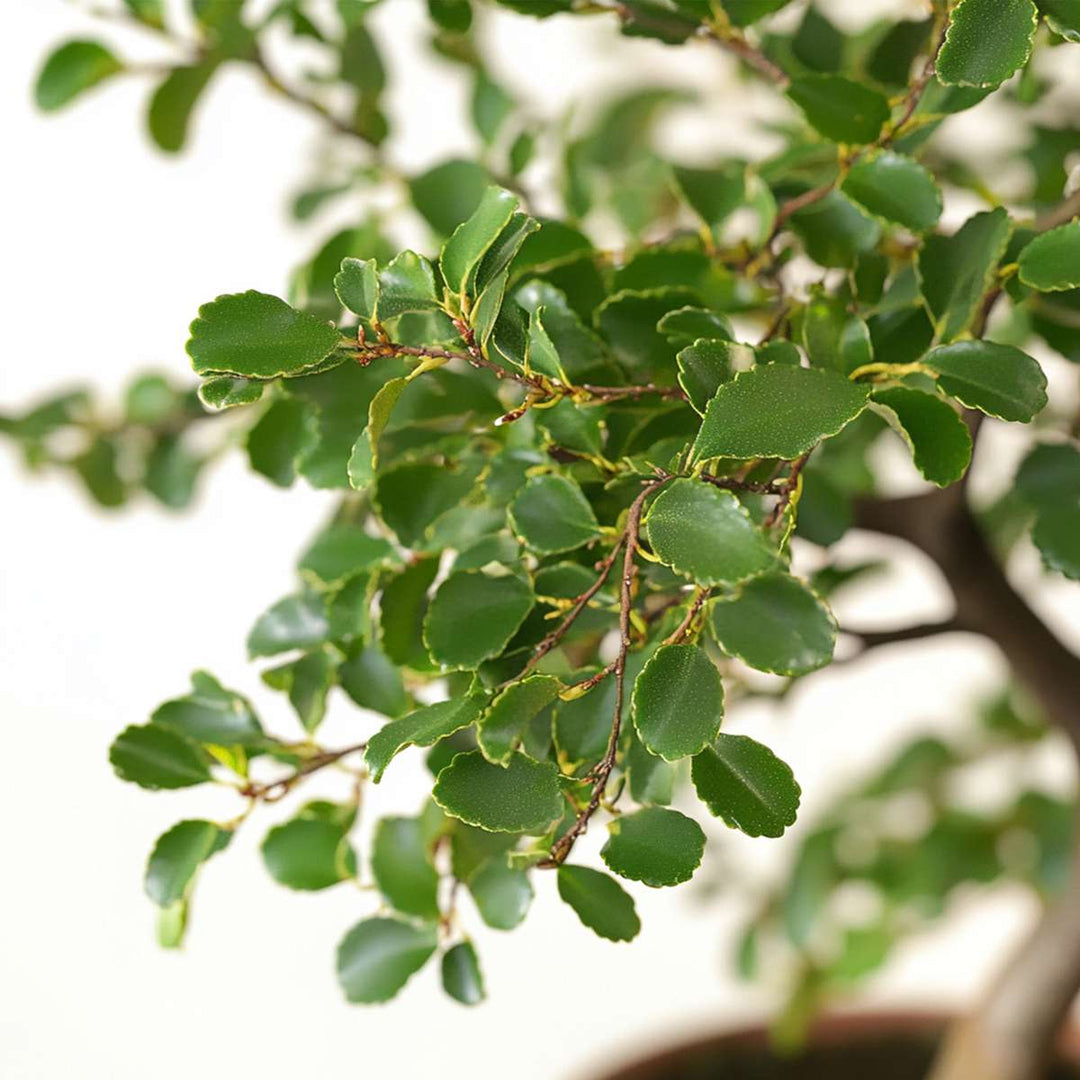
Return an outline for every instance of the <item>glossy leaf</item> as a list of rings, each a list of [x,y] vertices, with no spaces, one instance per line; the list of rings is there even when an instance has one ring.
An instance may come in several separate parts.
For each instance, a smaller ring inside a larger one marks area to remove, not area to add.
[[[211,780],[207,757],[192,743],[172,730],[152,724],[128,727],[113,741],[109,753],[109,761],[120,778],[151,790],[183,788],[200,784]]]
[[[612,871],[622,877],[656,887],[677,885],[690,879],[701,862],[705,844],[705,834],[696,822],[677,811],[660,807],[649,807],[617,818],[608,825],[610,834],[601,851],[601,858]]]
[[[477,721],[486,700],[482,694],[440,702],[414,710],[403,717],[387,724],[369,740],[365,755],[365,761],[372,774],[373,781],[378,783],[391,760],[403,749],[412,745],[426,747]]]
[[[199,820],[187,820],[179,823],[164,833],[158,840],[150,856],[145,872],[144,887],[147,894],[154,903],[164,908],[184,898],[195,875],[202,863],[227,846],[233,834],[212,822]]]
[[[471,942],[465,941],[452,946],[443,956],[441,966],[442,985],[445,991],[450,997],[464,1005],[475,1005],[483,1001],[486,996],[482,974],[475,949]]]
[[[827,138],[841,143],[860,144],[872,143],[877,139],[890,115],[888,100],[879,92],[839,75],[818,74],[794,78],[786,93],[801,109],[812,127]]]
[[[321,644],[329,638],[330,625],[325,606],[321,598],[311,592],[287,597],[276,603],[258,619],[248,637],[247,648],[250,657],[271,656],[294,649],[307,649]]]
[[[943,391],[969,407],[1004,420],[1028,422],[1046,405],[1046,378],[1037,362],[1027,354],[1015,347],[983,341],[964,341],[934,349],[924,358],[924,364],[938,374],[938,384]]]
[[[947,35],[938,57],[936,68],[938,79],[948,85],[981,86],[995,86],[1006,80],[1028,61],[1037,24],[1037,11],[1033,0],[962,0],[952,11]]]
[[[909,444],[915,465],[926,479],[942,488],[963,477],[971,458],[972,441],[969,429],[953,407],[936,395],[911,388],[898,386],[874,391],[871,405],[884,415],[890,424]]]
[[[714,636],[725,652],[742,660],[755,669],[785,675],[801,675],[822,667],[832,659],[836,635],[836,624],[829,610],[819,598],[798,579],[787,574],[776,572],[754,578],[743,584],[733,596],[721,598],[712,604],[710,623]]]
[[[226,689],[206,672],[197,672],[192,676],[193,690],[188,695],[163,703],[154,713],[151,719],[153,724],[170,729],[193,742],[227,746],[256,744],[264,738],[261,725],[250,703],[240,695]]]
[[[472,668],[484,660],[502,652],[533,606],[533,596],[530,586],[514,575],[495,577],[479,571],[457,571],[449,576],[435,593],[424,620],[423,632],[425,642],[433,659],[449,668]]]
[[[724,340],[699,340],[678,352],[679,382],[692,406],[699,414],[703,414],[709,402],[721,385],[732,378],[736,370],[751,367],[754,358],[753,351],[747,346]]]
[[[520,753],[512,754],[505,767],[491,764],[478,751],[458,755],[439,775],[432,793],[436,802],[451,816],[490,832],[541,832],[563,813],[557,770],[551,763],[533,761]]]
[[[843,193],[873,215],[903,226],[915,232],[925,232],[936,224],[942,212],[942,196],[930,172],[923,166],[910,159],[891,151],[881,151],[860,158],[852,166],[842,185]]]
[[[290,306],[276,297],[254,291],[222,296],[200,307],[198,318],[192,323],[186,348],[196,372],[201,375],[225,374],[264,379],[295,375],[321,364],[335,349],[341,337],[336,329]]]
[[[431,924],[420,926],[394,918],[374,917],[359,922],[344,937],[337,950],[337,976],[346,998],[351,1003],[367,1004],[386,1001],[393,997],[427,961],[437,948],[437,929]]]
[[[715,745],[694,758],[692,765],[692,780],[699,796],[714,816],[720,817],[730,826],[752,836],[779,837],[795,820],[802,792],[789,767],[764,746],[745,736],[720,735]]]
[[[694,645],[671,644],[660,647],[636,678],[633,691],[633,715],[635,728],[644,746],[652,753],[670,762],[696,754],[713,741],[718,733],[724,715],[724,691],[719,671],[703,650]]]
[[[376,318],[378,313],[379,289],[378,269],[375,259],[345,258],[341,264],[341,268],[334,279],[335,291],[343,306],[363,319],[370,321]]]
[[[559,895],[575,912],[583,924],[600,936],[612,941],[631,941],[640,930],[640,921],[636,913],[634,901],[616,881],[604,873],[587,867],[564,864],[558,868],[557,879]]]
[[[1042,292],[1060,291],[1080,287],[1080,220],[1075,220],[1039,235],[1023,248],[1019,258],[1019,278],[1026,284]]]
[[[552,554],[575,549],[599,536],[599,526],[592,508],[574,481],[557,475],[531,477],[515,498],[509,509],[511,523],[515,533],[527,547],[543,554]]]
[[[476,210],[470,218],[460,224],[443,246],[440,256],[440,269],[448,287],[456,294],[466,293],[481,260],[510,220],[518,206],[517,199],[510,193],[493,185],[486,190]]]
[[[775,554],[732,492],[718,490],[702,482],[681,478],[671,483],[656,497],[647,514],[646,527],[650,546],[659,559],[677,572],[689,576],[701,586],[736,582],[772,568],[776,562]]]
[[[695,458],[733,457],[737,458],[774,457],[791,460],[810,450],[821,440],[836,434],[862,411],[867,403],[868,388],[853,383],[835,372],[774,364],[755,368],[737,375],[733,381],[723,384],[709,403],[694,449]]]

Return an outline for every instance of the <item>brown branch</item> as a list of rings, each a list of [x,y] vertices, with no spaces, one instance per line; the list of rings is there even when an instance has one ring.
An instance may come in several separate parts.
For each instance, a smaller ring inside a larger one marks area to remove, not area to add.
[[[792,463],[789,474],[780,484],[780,498],[764,520],[763,524],[767,529],[775,526],[780,520],[790,504],[798,487],[802,473],[812,450],[803,454]]]
[[[758,48],[753,45],[741,34],[730,28],[719,30],[712,28],[702,27],[702,35],[736,56],[764,78],[772,82],[783,91],[790,84],[790,77]]]
[[[266,802],[275,802],[286,796],[296,785],[307,776],[366,748],[367,742],[361,742],[336,751],[321,751],[304,762],[292,773],[280,779],[262,784],[249,783],[239,790],[241,794],[253,800],[260,800]]]
[[[616,688],[611,729],[605,754],[590,775],[594,779],[589,801],[566,832],[553,844],[549,857],[538,865],[543,868],[557,867],[564,862],[576,840],[587,828],[589,821],[598,809],[616,760],[621,729],[621,717],[624,697],[626,660],[630,642],[630,618],[633,588],[637,570],[635,558],[638,546],[638,535],[645,502],[656,491],[665,484],[666,480],[650,481],[635,499],[629,509],[621,543],[624,550],[623,571],[621,584],[619,626],[620,637],[618,654],[613,667]]]
[[[1080,214],[1080,188],[1065,199],[1057,206],[1036,218],[1034,228],[1038,231],[1046,231],[1067,223]]]
[[[668,645],[680,643],[683,638],[687,636],[701,608],[711,593],[711,589],[699,586],[695,592],[693,600],[679,626],[663,641],[662,645]]]
[[[916,641],[940,635],[965,630],[964,626],[955,617],[941,621],[920,623],[881,631],[858,630],[847,627],[840,627],[841,632],[858,640],[861,646],[859,655],[876,648],[896,643]]]
[[[698,478],[703,481],[717,488],[728,491],[770,495],[783,495],[783,484],[774,481],[762,482],[744,480],[736,477],[721,477],[706,473],[701,473]]]

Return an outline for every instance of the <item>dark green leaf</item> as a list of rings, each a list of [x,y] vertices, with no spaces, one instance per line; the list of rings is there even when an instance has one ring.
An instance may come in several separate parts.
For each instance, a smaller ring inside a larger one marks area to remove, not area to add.
[[[414,207],[440,235],[449,236],[458,224],[469,218],[476,209],[490,182],[487,171],[475,162],[454,159],[443,163],[410,180],[409,185]]]
[[[1080,220],[1075,220],[1040,235],[1030,242],[1022,251],[1019,258],[1019,277],[1024,283],[1042,292],[1059,291],[1080,287]]]
[[[315,891],[330,887],[356,875],[356,857],[348,842],[345,829],[335,823],[323,820],[299,817],[269,830],[261,846],[261,853],[268,872],[279,883],[294,890]]]
[[[536,762],[519,753],[512,754],[506,767],[488,763],[479,751],[459,755],[439,775],[432,794],[436,802],[451,816],[491,832],[542,832],[562,814],[563,805],[556,767],[549,763]]]
[[[527,547],[544,555],[572,550],[596,538],[599,534],[599,526],[592,508],[575,482],[557,474],[531,477],[513,501],[509,509],[510,519],[515,533]]]
[[[534,675],[512,684],[495,697],[490,707],[481,718],[478,727],[478,743],[485,757],[492,762],[502,764],[508,761],[513,751],[517,749],[529,726],[538,714],[555,700],[561,688],[559,681],[551,676]]]
[[[942,206],[941,194],[930,172],[920,164],[899,154],[886,150],[862,157],[853,164],[841,187],[847,196],[870,213],[916,232],[925,232],[936,224],[941,214]]]
[[[399,912],[425,919],[437,919],[439,915],[437,894],[439,879],[428,851],[420,819],[401,817],[384,817],[379,820],[374,836],[371,863],[373,875],[382,895]]]
[[[583,924],[602,937],[612,941],[631,941],[641,929],[633,900],[617,882],[606,874],[587,867],[564,864],[558,868],[557,879],[559,896],[573,908]]]
[[[516,928],[525,918],[533,898],[533,890],[525,870],[509,867],[505,855],[496,855],[489,859],[473,874],[468,878],[468,887],[484,923],[491,928],[506,931]]]
[[[939,375],[938,384],[943,391],[969,407],[1004,420],[1028,422],[1046,405],[1046,378],[1037,362],[1027,354],[1014,347],[979,340],[959,342],[932,350],[924,359],[924,363]]]
[[[250,657],[271,656],[294,649],[310,649],[323,643],[329,638],[330,628],[324,601],[314,593],[303,593],[282,599],[265,612],[257,621],[248,637],[247,648]]]
[[[962,0],[952,11],[947,36],[937,59],[937,77],[946,85],[993,86],[1002,83],[1028,61],[1037,25],[1037,11],[1033,0]]]
[[[659,807],[650,807],[617,818],[608,825],[610,835],[601,851],[601,856],[606,865],[619,876],[655,887],[670,886],[689,880],[701,862],[705,844],[705,834],[696,822],[677,811]]]
[[[109,761],[120,778],[151,790],[184,788],[211,781],[208,760],[201,750],[189,741],[173,731],[153,724],[142,726],[130,726],[117,737],[110,747]]]
[[[888,100],[879,92],[841,76],[820,74],[800,77],[792,81],[786,93],[802,110],[811,126],[827,138],[837,142],[853,144],[867,144],[876,141],[890,115]]]
[[[145,872],[144,887],[147,894],[154,903],[164,908],[184,898],[199,867],[214,854],[224,849],[231,839],[232,833],[212,822],[200,820],[187,820],[179,823],[164,833],[158,840],[149,859]]]
[[[483,979],[475,949],[470,941],[463,941],[453,946],[443,955],[441,969],[443,988],[449,996],[465,1005],[474,1005],[483,1001],[486,996]]]
[[[387,724],[370,739],[365,754],[365,762],[371,771],[374,782],[378,783],[391,760],[403,749],[412,745],[427,747],[476,721],[486,701],[484,695],[474,695],[425,706]]]
[[[972,444],[970,431],[955,409],[940,397],[913,388],[898,386],[875,391],[872,396],[872,407],[883,414],[894,429],[903,437],[910,447],[915,465],[926,479],[941,487],[947,486],[963,477],[971,458]]]
[[[440,269],[448,287],[453,292],[463,296],[470,291],[470,286],[481,260],[510,220],[518,206],[517,199],[510,193],[498,187],[492,186],[487,188],[474,213],[456,229],[443,246],[440,256]]]
[[[262,727],[249,702],[237,693],[227,690],[206,672],[196,672],[192,677],[193,690],[190,694],[164,703],[154,713],[151,719],[153,724],[170,729],[193,742],[226,746],[258,744],[264,737]]]
[[[678,380],[695,411],[702,415],[721,384],[730,380],[736,370],[748,368],[753,364],[754,354],[749,346],[730,341],[701,339],[683,349],[676,355],[679,372]]]
[[[360,572],[397,561],[392,545],[383,538],[371,536],[358,524],[342,522],[330,525],[320,533],[302,555],[297,565],[301,575],[331,588],[342,584]]]

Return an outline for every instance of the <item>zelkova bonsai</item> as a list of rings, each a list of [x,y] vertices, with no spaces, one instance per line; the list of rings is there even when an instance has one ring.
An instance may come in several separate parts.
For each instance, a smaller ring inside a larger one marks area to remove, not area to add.
[[[259,804],[294,799],[295,816],[267,832],[261,848],[270,876],[291,889],[320,890],[354,879],[375,884],[366,915],[341,937],[336,974],[350,1002],[387,1001],[426,963],[439,963],[446,992],[467,1005],[485,996],[480,961],[454,900],[467,889],[486,925],[508,931],[524,919],[537,879],[548,874],[586,928],[617,943],[633,939],[640,923],[620,878],[662,888],[691,880],[703,857],[706,816],[756,837],[779,837],[796,819],[801,791],[789,767],[756,739],[723,731],[725,700],[771,692],[830,664],[838,632],[827,597],[869,569],[832,560],[829,547],[853,526],[909,542],[935,562],[956,601],[949,620],[850,636],[862,649],[944,633],[980,634],[997,644],[1040,717],[1029,725],[1007,709],[1013,740],[1045,721],[1080,752],[1080,660],[1057,639],[1005,577],[1007,554],[1027,528],[1049,572],[1080,578],[1080,451],[1068,402],[1047,402],[1045,374],[1027,348],[1080,363],[1080,195],[1067,170],[1080,147],[1079,104],[1047,74],[1080,62],[1080,2],[1066,0],[974,0],[896,5],[895,17],[849,37],[812,6],[777,0],[501,0],[523,16],[608,20],[655,46],[725,52],[790,106],[774,132],[783,149],[759,161],[670,162],[653,148],[654,123],[685,94],[640,85],[581,123],[525,110],[486,68],[474,29],[490,12],[469,0],[428,0],[433,48],[470,80],[479,153],[412,175],[383,155],[385,70],[367,16],[392,0],[191,1],[185,21],[158,0],[129,0],[100,13],[162,37],[166,61],[128,65],[99,41],[68,41],[45,61],[35,93],[46,111],[125,73],[155,79],[148,129],[162,150],[180,150],[201,95],[224,64],[247,65],[276,92],[326,121],[328,149],[294,208],[298,220],[353,192],[396,185],[434,237],[423,255],[392,243],[393,218],[375,213],[335,236],[294,276],[287,300],[253,291],[210,299],[192,323],[186,350],[200,382],[197,398],[158,375],[135,381],[120,420],[98,413],[86,392],[67,393],[3,424],[32,464],[71,467],[103,506],[118,506],[143,489],[171,508],[187,504],[205,463],[204,430],[215,423],[270,482],[340,490],[338,509],[299,559],[297,589],[258,617],[246,645],[299,721],[272,735],[242,694],[197,671],[189,690],[117,736],[109,757],[119,777],[151,790],[225,784],[237,790],[234,820],[183,820],[156,841],[145,874],[164,946],[180,944],[196,876],[240,828],[257,828]],[[1080,859],[1050,887],[1046,915],[974,1013],[951,1031],[932,1075],[938,1080],[1035,1078],[1080,985]],[[1010,101],[1026,141],[1027,179],[998,195],[993,164],[952,154],[948,119],[995,94]],[[379,817],[379,783],[400,754],[421,752],[433,777],[414,817],[381,817],[366,852],[351,841],[359,812]],[[879,497],[880,443],[906,442],[924,490],[903,498]],[[1030,446],[1014,479],[976,449],[986,426],[1023,423]],[[323,746],[318,731],[331,693],[362,706],[352,745]],[[341,774],[341,801],[304,801],[304,781],[323,770]],[[322,58],[318,71],[277,70],[290,35]],[[576,843],[587,830],[607,829],[602,870],[580,863]],[[973,505],[966,482],[973,454],[1000,497]],[[985,204],[957,228],[938,227],[946,198]],[[941,775],[950,758],[923,745],[915,768]],[[598,220],[623,235],[617,250],[593,245]],[[1053,828],[1071,837],[1071,807],[1056,803]],[[555,167],[558,190],[532,190]]]

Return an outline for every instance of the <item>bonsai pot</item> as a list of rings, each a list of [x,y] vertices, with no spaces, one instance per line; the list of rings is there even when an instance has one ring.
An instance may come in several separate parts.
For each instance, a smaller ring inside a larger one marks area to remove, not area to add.
[[[924,1080],[948,1018],[939,1015],[888,1013],[843,1015],[826,1018],[815,1025],[806,1049],[794,1056],[781,1056],[770,1045],[767,1029],[758,1027],[707,1037],[663,1049],[639,1061],[598,1076],[595,1080],[850,1080]],[[1073,1032],[1061,1042],[1058,1061],[1046,1071],[1046,1080],[1080,1080],[1080,1040]]]

